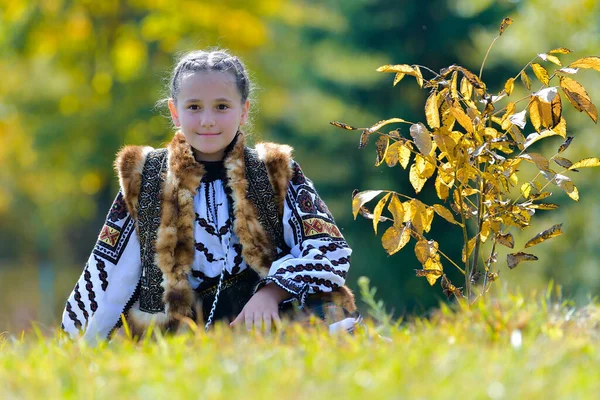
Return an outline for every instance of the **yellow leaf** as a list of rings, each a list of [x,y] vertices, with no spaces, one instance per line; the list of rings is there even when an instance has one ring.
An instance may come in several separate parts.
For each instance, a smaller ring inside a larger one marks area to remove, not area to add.
[[[427,180],[427,178],[422,178],[419,173],[417,169],[416,164],[412,164],[409,173],[409,180],[411,184],[415,190],[416,193],[419,193],[422,189]]]
[[[577,169],[578,168],[595,167],[600,166],[600,159],[599,159],[595,157],[590,157],[592,158],[586,158],[579,161],[575,163],[570,167],[569,166],[569,170]]]
[[[500,233],[496,235],[496,241],[501,244],[509,248],[514,248],[514,240],[513,235],[509,233],[505,234],[500,234]]]
[[[360,149],[362,149],[367,145],[370,134],[367,128],[364,130],[363,130],[360,137],[359,148]]]
[[[560,95],[557,93],[553,100],[551,102],[551,115],[552,123],[550,127],[551,128],[553,128],[561,123],[563,119],[562,118],[562,104]]]
[[[410,143],[403,143],[397,148],[398,156],[398,161],[403,168],[406,169],[410,161],[411,151]]]
[[[410,240],[410,228],[404,226],[398,227],[401,229],[398,229],[394,226],[388,228],[382,237],[382,244],[386,252],[390,255],[392,255],[402,249]]]
[[[572,136],[568,136],[565,141],[559,146],[558,153],[559,154],[565,151],[570,145],[574,137]]]
[[[550,84],[549,83],[549,75],[547,71],[544,67],[537,63],[532,63],[531,65],[535,75],[540,81],[546,85]]]
[[[551,62],[559,66],[562,66],[562,64],[559,58],[555,56],[548,54],[547,56],[546,54],[546,59]]]
[[[489,219],[488,221],[487,219],[483,221],[480,233],[480,237],[482,242],[486,242],[490,234],[491,229],[491,225]]]
[[[394,225],[398,227],[401,226],[404,219],[405,210],[403,205],[396,194],[393,195],[388,205],[388,210],[393,215]]]
[[[436,166],[435,165],[435,159],[430,156],[426,158],[419,154],[415,154],[415,163],[416,169],[420,177],[427,179],[432,176],[435,171]]]
[[[554,54],[568,54],[572,51],[567,48],[561,47],[562,48],[557,48],[550,51],[547,53]]]
[[[561,116],[559,123],[551,129],[555,132],[560,136],[566,139],[566,120]]]
[[[447,209],[447,208],[440,204],[434,204],[433,207],[436,213],[447,221],[453,224],[457,225],[462,226],[462,224],[455,220],[455,219],[453,215],[450,210]]]
[[[348,130],[356,130],[358,129],[354,127],[347,124],[335,121],[331,121],[330,124],[339,128],[340,128]]]
[[[368,202],[383,192],[384,191],[378,190],[369,190],[360,192],[353,196],[352,201],[352,208],[355,220],[361,207]]]
[[[401,72],[397,72],[399,73],[396,73],[393,83],[393,87],[394,86],[402,80],[406,74]]]
[[[456,146],[456,143],[452,137],[446,134],[436,133],[432,136],[434,136],[434,141],[437,146],[441,151],[447,155],[449,159],[454,159],[454,150]]]
[[[417,83],[421,89],[423,87],[423,83],[424,83],[423,77],[419,67],[418,66],[414,66],[415,76]]]
[[[474,132],[474,128],[471,120],[465,113],[462,108],[456,107],[451,107],[449,110],[456,120],[467,132],[472,133]]]
[[[449,194],[449,189],[443,182],[438,171],[438,176],[436,177],[435,184],[436,193],[439,199],[441,200],[445,200],[448,198]]]
[[[389,147],[386,153],[385,160],[388,167],[392,167],[396,165],[397,164],[399,159],[398,148],[403,145],[403,143],[399,141],[398,141],[389,146]]]
[[[438,108],[439,108],[438,101],[438,93],[434,91],[428,98],[426,102],[425,110],[427,122],[431,129],[435,129],[440,127],[440,120]]]
[[[532,84],[531,80],[524,70],[520,74],[522,82],[527,89],[530,90],[531,90],[531,84]]]
[[[443,269],[442,265],[438,257],[437,259],[430,258],[425,262],[424,267],[425,270],[430,271],[426,275],[427,280],[430,285],[434,285],[436,281],[440,276]]]
[[[524,198],[527,199],[529,198],[531,191],[533,187],[532,186],[528,181],[521,186],[521,193]]]
[[[510,269],[514,269],[520,262],[525,261],[534,261],[539,259],[534,255],[521,252],[517,253],[512,253],[507,255],[507,262],[508,266]]]
[[[528,241],[525,245],[525,248],[531,247],[540,243],[548,239],[558,236],[562,234],[562,224],[556,224],[550,228],[538,234],[533,238]]]
[[[466,262],[466,260],[471,254],[474,249],[475,245],[475,242],[477,238],[476,236],[468,240],[466,247],[467,247],[467,251],[465,253],[465,247],[463,247],[461,259],[462,259],[462,262]]]
[[[564,167],[562,168],[569,169],[573,164],[574,163],[565,158],[555,155],[553,158],[553,159],[558,165]]]
[[[407,122],[403,119],[399,118],[390,118],[392,119],[383,120],[378,122],[367,130],[368,133],[371,134],[377,131],[382,128],[382,127],[392,123],[402,123]]]
[[[542,113],[540,101],[536,96],[532,96],[531,100],[529,104],[529,114],[531,122],[535,129],[539,132],[542,124]]]
[[[392,193],[388,193],[379,201],[374,210],[373,215],[373,226],[375,234],[377,234],[377,227],[383,210],[391,194]]]
[[[595,69],[593,70],[600,71],[600,57],[596,56],[588,56],[590,57],[585,57],[577,60],[570,64],[569,67],[574,68]]]
[[[521,158],[530,162],[534,163],[538,168],[539,169],[543,171],[548,171],[549,169],[549,161],[542,155],[538,153],[525,153],[518,157]]]
[[[598,112],[584,88],[576,81],[568,77],[561,76],[559,79],[560,81],[560,85],[571,104],[579,111],[583,111],[596,123],[598,119]]]
[[[458,71],[454,71],[451,78],[450,85],[450,95],[452,99],[457,100],[459,99],[457,87],[458,85]]]
[[[415,75],[415,71],[414,68],[409,65],[405,64],[399,64],[395,65],[384,65],[376,69],[377,72],[385,72],[402,73],[406,74]]]
[[[389,145],[389,137],[384,135],[379,137],[376,143],[376,153],[377,155],[376,162],[375,166],[379,166],[385,159],[386,161],[386,155],[388,151]]]
[[[513,20],[509,17],[505,17],[501,23],[499,34],[500,36],[504,33],[508,26],[510,26],[513,22]]]
[[[524,144],[524,148],[526,149],[534,143],[540,140],[548,137],[557,135],[556,131],[550,130],[545,130],[540,133],[535,132],[527,136],[526,140]]]
[[[553,178],[555,183],[563,190],[566,192],[569,197],[575,201],[579,201],[579,195],[578,190],[571,180],[571,179],[564,175],[560,174],[556,174]]]
[[[415,143],[421,154],[428,155],[432,152],[433,148],[433,143],[429,132],[422,123],[421,123],[411,125],[410,129],[410,133]]]
[[[506,93],[510,96],[512,94],[514,87],[514,78],[509,78],[505,84],[505,89]]]
[[[473,87],[469,81],[464,77],[461,79],[460,90],[461,94],[465,100],[470,100],[472,96],[473,88]]]
[[[415,245],[415,254],[417,258],[421,264],[425,264],[428,259],[435,259],[438,254],[437,253],[439,245],[436,241],[432,240],[426,241],[428,240],[420,239]]]

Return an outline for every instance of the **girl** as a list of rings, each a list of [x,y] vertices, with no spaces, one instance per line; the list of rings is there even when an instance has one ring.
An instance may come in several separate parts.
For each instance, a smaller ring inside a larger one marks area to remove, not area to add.
[[[326,206],[291,155],[290,146],[268,143],[258,144],[255,149],[245,147],[245,135],[240,129],[247,122],[250,105],[251,82],[242,61],[224,51],[195,51],[182,56],[172,73],[168,105],[174,126],[178,129],[166,149],[155,150],[149,147],[127,146],[118,153],[115,163],[120,189],[82,274],[67,301],[61,327],[72,337],[82,336],[89,341],[107,338],[120,326],[122,313],[135,336],[139,337],[152,322],[165,331],[176,332],[186,326],[184,318],[205,322],[207,329],[215,320],[228,319],[232,326],[270,330],[273,325],[279,325],[281,313],[289,314],[293,304],[324,319],[343,321],[334,326],[352,327],[355,321],[349,314],[356,311],[353,295],[344,285],[352,254]]]

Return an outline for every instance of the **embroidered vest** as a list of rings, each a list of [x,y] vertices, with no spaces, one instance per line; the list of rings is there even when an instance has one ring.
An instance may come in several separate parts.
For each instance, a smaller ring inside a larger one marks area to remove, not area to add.
[[[165,312],[163,280],[163,274],[155,262],[155,245],[158,227],[160,223],[162,186],[167,164],[167,148],[150,151],[143,168],[138,210],[138,224],[142,265],[142,274],[139,285],[139,310],[151,314]],[[274,190],[269,179],[269,175],[265,164],[258,156],[256,150],[244,147],[245,174],[248,181],[247,198],[255,207],[257,211],[257,217],[273,246],[273,253],[271,257],[275,258],[275,248],[279,248],[285,252],[289,250],[284,240],[282,220],[277,207]]]

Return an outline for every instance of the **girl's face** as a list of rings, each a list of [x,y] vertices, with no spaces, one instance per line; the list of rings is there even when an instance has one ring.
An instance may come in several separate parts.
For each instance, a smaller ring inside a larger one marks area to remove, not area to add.
[[[177,99],[169,99],[169,107],[174,124],[181,130],[187,141],[193,148],[196,158],[201,161],[217,161],[223,159],[225,149],[232,141],[238,131],[239,127],[245,123],[248,117],[249,101],[242,104],[241,97],[233,76],[226,72],[196,72],[185,74],[181,79],[180,89]]]

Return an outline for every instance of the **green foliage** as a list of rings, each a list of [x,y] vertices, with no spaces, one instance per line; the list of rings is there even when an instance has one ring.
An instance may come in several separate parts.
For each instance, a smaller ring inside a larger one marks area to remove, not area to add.
[[[385,162],[390,167],[400,164],[404,170],[410,165],[409,180],[417,195],[436,172],[435,185],[437,197],[449,207],[439,204],[427,205],[413,197],[391,191],[371,190],[353,193],[352,207],[355,218],[358,213],[371,220],[376,235],[379,222],[391,221],[392,225],[383,235],[381,243],[390,256],[407,245],[411,237],[416,241],[414,251],[423,268],[415,271],[432,285],[441,277],[441,287],[448,297],[463,298],[462,290],[453,285],[445,274],[441,256],[464,275],[466,298],[472,300],[473,288],[483,274],[483,285],[479,294],[485,294],[493,281],[498,279],[498,244],[514,249],[515,242],[510,230],[527,228],[536,210],[552,210],[559,207],[555,204],[538,202],[551,196],[549,185],[557,186],[575,201],[579,200],[579,191],[567,174],[580,168],[600,166],[599,158],[585,158],[575,163],[560,156],[570,145],[574,137],[568,136],[559,88],[577,111],[584,112],[596,123],[598,118],[597,110],[583,86],[570,77],[582,69],[600,70],[600,57],[583,57],[564,67],[558,56],[572,53],[563,47],[539,54],[504,84],[504,88],[495,96],[481,78],[486,59],[494,43],[513,22],[508,16],[501,23],[499,33],[490,46],[481,66],[478,76],[464,67],[453,65],[436,72],[424,66],[401,64],[379,66],[378,72],[395,73],[394,86],[406,75],[414,76],[419,87],[430,90],[425,105],[426,122],[431,131],[422,123],[414,123],[398,117],[381,121],[368,128],[356,128],[345,123],[331,122],[335,126],[344,130],[361,131],[359,147],[364,149],[371,135],[379,135],[376,145],[376,167]],[[439,243],[424,236],[430,231],[435,214],[462,229],[464,269],[439,249]],[[530,150],[534,143],[553,136],[561,136],[564,141],[550,158]],[[523,250],[562,234],[562,223],[541,232],[525,243]],[[538,260],[535,255],[519,251],[507,255],[507,267],[512,270],[522,261]],[[528,95],[499,107],[513,93],[515,80],[520,77]],[[384,133],[381,128],[390,124],[410,124],[410,138],[404,137],[399,129]],[[520,167],[523,160],[535,165],[538,174],[529,179]],[[542,85],[536,92],[532,91],[532,83],[526,72],[529,67]],[[521,130],[525,128],[527,115],[536,132],[525,137]],[[385,192],[371,213],[364,204]],[[556,66],[552,74],[541,64],[534,62],[538,60]],[[435,76],[424,80],[421,68]],[[518,113],[517,106],[525,100],[528,104]],[[392,218],[381,215],[386,207]],[[550,85],[554,79],[559,86]]]
[[[353,336],[343,335],[330,336],[326,331],[290,326],[283,336],[238,335],[222,325],[207,334],[201,328],[195,333],[166,337],[155,334],[152,340],[136,343],[124,337],[118,337],[111,343],[92,348],[82,343],[59,341],[58,337],[45,338],[33,335],[19,338],[0,336],[0,385],[4,398],[34,399],[119,398],[262,398],[266,399],[311,398],[418,398],[455,399],[457,394],[456,384],[460,381],[471,398],[594,398],[600,388],[596,368],[600,360],[598,325],[600,321],[600,306],[595,302],[577,310],[554,296],[554,288],[547,292],[529,296],[507,293],[487,297],[464,309],[444,305],[428,319],[414,319],[392,329],[389,342],[362,331]]]

